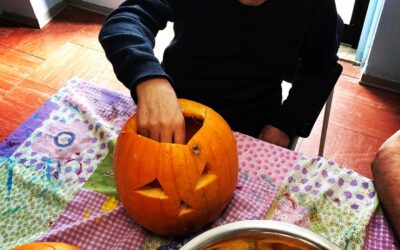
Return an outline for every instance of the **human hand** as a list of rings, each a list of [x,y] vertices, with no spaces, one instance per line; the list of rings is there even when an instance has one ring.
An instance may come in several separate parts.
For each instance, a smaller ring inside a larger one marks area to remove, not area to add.
[[[275,127],[270,125],[266,125],[260,134],[259,139],[279,146],[287,148],[289,146],[290,142],[290,137],[285,133],[279,129]]]
[[[138,133],[144,136],[159,142],[185,144],[185,122],[183,114],[174,91],[168,80],[161,78],[151,78],[138,84],[136,88],[136,93],[138,97],[137,114],[137,123]]]

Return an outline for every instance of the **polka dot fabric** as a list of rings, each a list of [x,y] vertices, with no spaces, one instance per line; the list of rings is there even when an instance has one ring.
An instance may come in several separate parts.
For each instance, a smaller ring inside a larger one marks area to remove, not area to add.
[[[370,219],[378,204],[378,200],[373,185],[372,181],[321,157],[313,158],[302,157],[300,161],[296,164],[283,184],[280,188],[276,201],[268,213],[267,218],[293,223],[307,228],[312,231],[317,233],[328,239],[343,249],[362,249],[363,243],[366,233],[366,228]]]
[[[270,144],[246,135],[239,133],[235,133],[235,137],[237,141],[238,152],[239,156],[239,169],[244,175],[261,182],[266,182],[278,186],[284,181],[293,167],[300,158],[300,154],[290,150]]]

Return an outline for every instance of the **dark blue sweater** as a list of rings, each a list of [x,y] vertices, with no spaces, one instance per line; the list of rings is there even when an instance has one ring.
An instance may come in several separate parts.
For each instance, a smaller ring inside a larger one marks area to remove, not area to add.
[[[266,124],[274,125],[293,137],[315,110],[315,105],[321,101],[321,97],[327,90],[328,83],[334,73],[337,61],[337,15],[334,0],[269,0],[261,6],[253,7],[243,5],[237,0],[130,0],[125,2],[108,16],[100,33],[100,41],[114,68],[117,78],[130,89],[135,100],[135,86],[145,79],[157,76],[168,78],[179,97],[198,101],[211,107],[221,114],[235,130],[256,136]],[[165,51],[162,66],[154,55],[153,49],[157,32],[165,28],[167,21],[174,22],[175,38]],[[294,83],[287,100],[281,105],[281,79],[288,79]]]

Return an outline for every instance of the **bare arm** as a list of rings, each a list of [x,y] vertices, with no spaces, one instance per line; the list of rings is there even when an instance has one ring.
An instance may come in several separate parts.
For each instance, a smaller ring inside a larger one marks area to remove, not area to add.
[[[391,224],[396,232],[398,239],[400,239],[400,130],[383,143],[383,144],[379,150],[375,159],[372,164],[372,171],[374,182],[379,198]]]

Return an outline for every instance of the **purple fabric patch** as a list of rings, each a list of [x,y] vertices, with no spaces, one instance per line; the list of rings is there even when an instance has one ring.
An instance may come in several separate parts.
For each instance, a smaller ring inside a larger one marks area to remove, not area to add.
[[[5,141],[0,142],[0,157],[7,157],[11,156],[14,152],[32,133],[36,129],[41,126],[44,120],[48,119],[50,113],[55,109],[59,107],[58,105],[52,102],[47,101],[33,114],[21,125],[10,135],[4,140]]]
[[[371,219],[368,225],[367,230],[367,234],[365,239],[364,250],[400,250],[399,242],[396,238],[394,233],[392,229],[390,228],[389,224],[383,215],[379,214],[375,214]]]
[[[87,190],[82,189],[77,192],[74,199],[69,204],[64,212],[58,219],[51,230],[37,239],[36,241],[55,241],[68,243],[84,249],[139,249],[146,235],[144,230],[130,219],[122,205],[120,203],[114,210],[103,212],[102,209],[103,204],[110,198],[105,195]]]
[[[277,188],[272,186],[253,179],[246,178],[242,175],[239,175],[238,181],[237,188],[232,199],[229,204],[221,215],[211,226],[214,227],[236,221],[245,220],[257,220],[264,219],[265,215],[277,194]]]
[[[110,197],[84,189],[80,189],[77,193],[66,209],[56,222],[51,230],[36,240],[39,241],[60,241],[75,245],[84,249],[139,249],[143,241],[148,233],[130,219],[124,208],[119,203],[114,210],[103,212],[102,208]],[[237,188],[231,201],[224,211],[210,227],[214,227],[236,221],[245,220],[258,220],[263,219],[274,199],[277,193],[277,189],[273,186],[251,179],[245,178],[242,174],[238,180]]]

